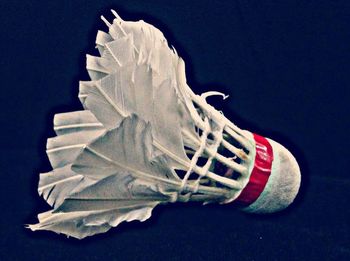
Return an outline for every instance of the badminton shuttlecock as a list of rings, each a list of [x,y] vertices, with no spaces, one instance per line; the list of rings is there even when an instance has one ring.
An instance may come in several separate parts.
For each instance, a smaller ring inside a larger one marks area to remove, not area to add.
[[[152,209],[157,205],[172,202],[198,201],[205,203],[236,203],[249,212],[266,213],[278,211],[288,206],[294,199],[299,189],[300,175],[298,164],[290,152],[277,142],[241,129],[207,103],[205,98],[211,95],[223,95],[217,92],[209,92],[199,95],[194,94],[186,83],[184,62],[168,44],[162,33],[153,26],[142,21],[134,22],[124,21],[113,11],[116,17],[112,24],[103,18],[109,29],[109,33],[98,31],[96,41],[101,57],[87,56],[87,68],[91,81],[80,82],[79,98],[85,110],[54,115],[54,128],[57,136],[47,140],[47,155],[54,170],[40,175],[38,191],[54,209],[38,215],[39,223],[28,227],[33,230],[49,230],[80,238],[104,232],[124,221],[145,220],[151,216]]]

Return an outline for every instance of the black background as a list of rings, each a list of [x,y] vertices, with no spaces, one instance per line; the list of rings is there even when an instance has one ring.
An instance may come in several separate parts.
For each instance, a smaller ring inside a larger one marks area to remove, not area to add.
[[[350,1],[344,1],[95,1],[2,1],[0,5],[1,64],[0,127],[1,172],[0,259],[5,260],[96,260],[101,259],[112,260],[350,260],[350,191],[348,142],[350,61]],[[88,80],[85,68],[85,53],[96,54],[94,43],[96,30],[107,30],[99,16],[103,14],[111,21],[110,8],[114,8],[126,20],[144,20],[159,28],[185,61],[189,85],[198,93],[210,90],[219,90],[231,96],[224,104],[219,98],[210,99],[212,103],[240,127],[277,140],[290,149],[299,161],[303,176],[301,191],[295,203],[286,211],[270,216],[255,216],[244,214],[229,206],[201,206],[194,204],[177,204],[157,207],[149,221],[123,224],[107,233],[79,241],[49,232],[32,232],[24,228],[24,224],[36,223],[36,214],[49,209],[36,192],[39,172],[50,171],[50,166],[45,154],[46,137],[53,136],[52,119],[55,113],[82,109],[77,97],[79,80]]]

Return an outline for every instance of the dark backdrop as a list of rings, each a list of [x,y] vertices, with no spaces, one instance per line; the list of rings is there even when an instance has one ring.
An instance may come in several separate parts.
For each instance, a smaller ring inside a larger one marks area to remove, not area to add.
[[[1,66],[0,125],[1,177],[0,260],[86,260],[110,259],[119,260],[350,260],[349,160],[348,149],[350,58],[350,1],[117,1],[35,1],[1,0],[0,5]],[[89,79],[85,70],[85,53],[95,54],[94,41],[96,30],[106,28],[98,16],[103,14],[111,21],[110,7],[116,9],[125,20],[145,20],[162,30],[169,41],[186,61],[188,83],[198,93],[210,90],[222,91],[231,96],[224,105],[218,98],[209,100],[239,126],[275,139],[288,147],[296,156],[300,164],[303,176],[302,189],[294,205],[286,211],[272,216],[253,216],[244,214],[229,206],[201,206],[193,204],[179,204],[157,207],[151,219],[143,223],[136,222],[123,225],[106,233],[79,241],[49,232],[32,232],[24,228],[24,224],[36,223],[36,214],[49,208],[37,194],[38,173],[51,170],[45,152],[46,137],[54,135],[52,128],[52,118],[55,113],[81,109],[77,97],[79,80]]]

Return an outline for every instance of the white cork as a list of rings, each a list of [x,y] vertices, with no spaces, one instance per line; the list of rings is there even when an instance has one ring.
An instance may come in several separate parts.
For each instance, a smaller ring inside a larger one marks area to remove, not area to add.
[[[243,211],[254,213],[270,213],[282,210],[289,206],[294,200],[299,190],[301,179],[300,168],[294,156],[284,147],[280,144],[268,138],[273,150],[274,159],[272,163],[272,168],[270,176],[266,185],[263,191],[256,201],[247,207],[243,208]]]

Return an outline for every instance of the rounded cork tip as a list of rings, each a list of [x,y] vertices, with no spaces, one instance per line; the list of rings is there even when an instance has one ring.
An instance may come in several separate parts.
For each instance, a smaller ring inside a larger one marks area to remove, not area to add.
[[[257,213],[273,213],[284,209],[290,205],[294,200],[300,188],[301,176],[299,165],[290,151],[280,144],[270,139],[267,139],[271,145],[273,152],[273,160],[271,168],[271,173],[264,189],[256,201],[242,209],[246,212]]]

